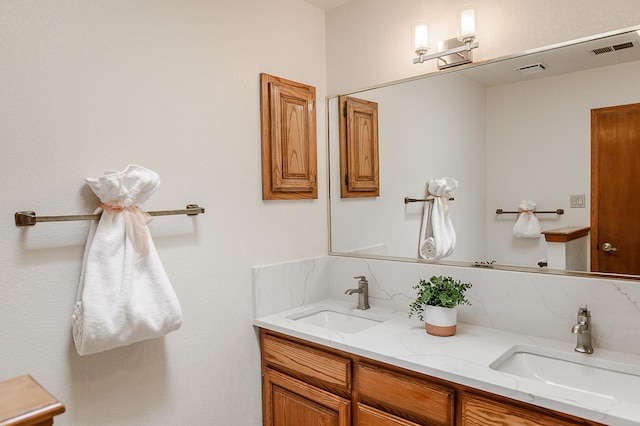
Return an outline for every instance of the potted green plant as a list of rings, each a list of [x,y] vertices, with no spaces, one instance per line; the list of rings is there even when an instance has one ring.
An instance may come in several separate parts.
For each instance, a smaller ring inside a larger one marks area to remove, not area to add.
[[[416,298],[410,305],[409,318],[416,314],[420,320],[425,322],[426,332],[433,335],[440,336],[450,336],[455,334],[457,321],[457,305],[471,305],[465,296],[465,292],[472,287],[472,283],[463,283],[459,280],[455,280],[451,277],[436,276],[432,276],[428,282],[421,278],[419,283],[412,288],[418,291]]]

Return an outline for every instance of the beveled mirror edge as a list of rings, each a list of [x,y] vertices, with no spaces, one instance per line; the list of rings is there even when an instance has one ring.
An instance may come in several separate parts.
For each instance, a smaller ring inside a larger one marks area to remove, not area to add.
[[[415,258],[352,253],[336,252],[332,251],[331,234],[331,198],[330,165],[330,154],[329,133],[330,119],[329,101],[340,96],[353,95],[361,92],[413,81],[424,78],[440,75],[529,55],[587,42],[636,31],[640,31],[640,25],[629,27],[550,45],[479,62],[463,65],[458,67],[440,70],[383,83],[347,92],[325,96],[325,111],[327,171],[326,175],[327,185],[327,218],[328,256],[387,261],[457,267],[484,269],[563,276],[600,279],[611,279],[633,281],[640,281],[640,275],[631,275],[595,272],[575,271],[555,269],[540,269],[532,267],[495,264],[488,266],[479,266],[469,262],[419,259]]]

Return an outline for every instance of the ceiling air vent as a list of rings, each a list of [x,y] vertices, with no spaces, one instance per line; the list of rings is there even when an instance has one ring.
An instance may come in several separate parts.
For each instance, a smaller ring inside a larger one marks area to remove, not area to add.
[[[603,47],[591,50],[591,54],[596,55],[625,49],[630,48],[634,46],[634,42],[632,41],[628,41],[630,42],[625,42],[610,46]]]
[[[534,64],[528,65],[517,68],[516,69],[517,71],[523,74],[527,75],[536,73],[541,72],[547,69],[546,65],[542,63],[538,63]]]

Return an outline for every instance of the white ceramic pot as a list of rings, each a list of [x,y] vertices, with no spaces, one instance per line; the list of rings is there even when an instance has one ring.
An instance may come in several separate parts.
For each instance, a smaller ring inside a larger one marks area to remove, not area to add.
[[[426,332],[432,335],[439,336],[451,336],[456,333],[457,313],[457,306],[453,308],[446,308],[426,305],[424,312],[425,324]]]

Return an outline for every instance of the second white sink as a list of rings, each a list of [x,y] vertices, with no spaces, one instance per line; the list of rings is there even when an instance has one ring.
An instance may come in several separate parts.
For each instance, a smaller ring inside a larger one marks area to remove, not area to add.
[[[387,320],[387,318],[355,309],[350,309],[333,306],[315,306],[315,307],[287,316],[287,318],[298,322],[320,327],[345,333],[355,333],[366,329],[381,323]]]
[[[538,380],[547,384],[584,393],[609,400],[624,401],[636,404],[640,403],[640,365],[626,364],[576,353],[570,353],[532,346],[519,345],[513,347],[490,365],[492,369],[530,379]]]

